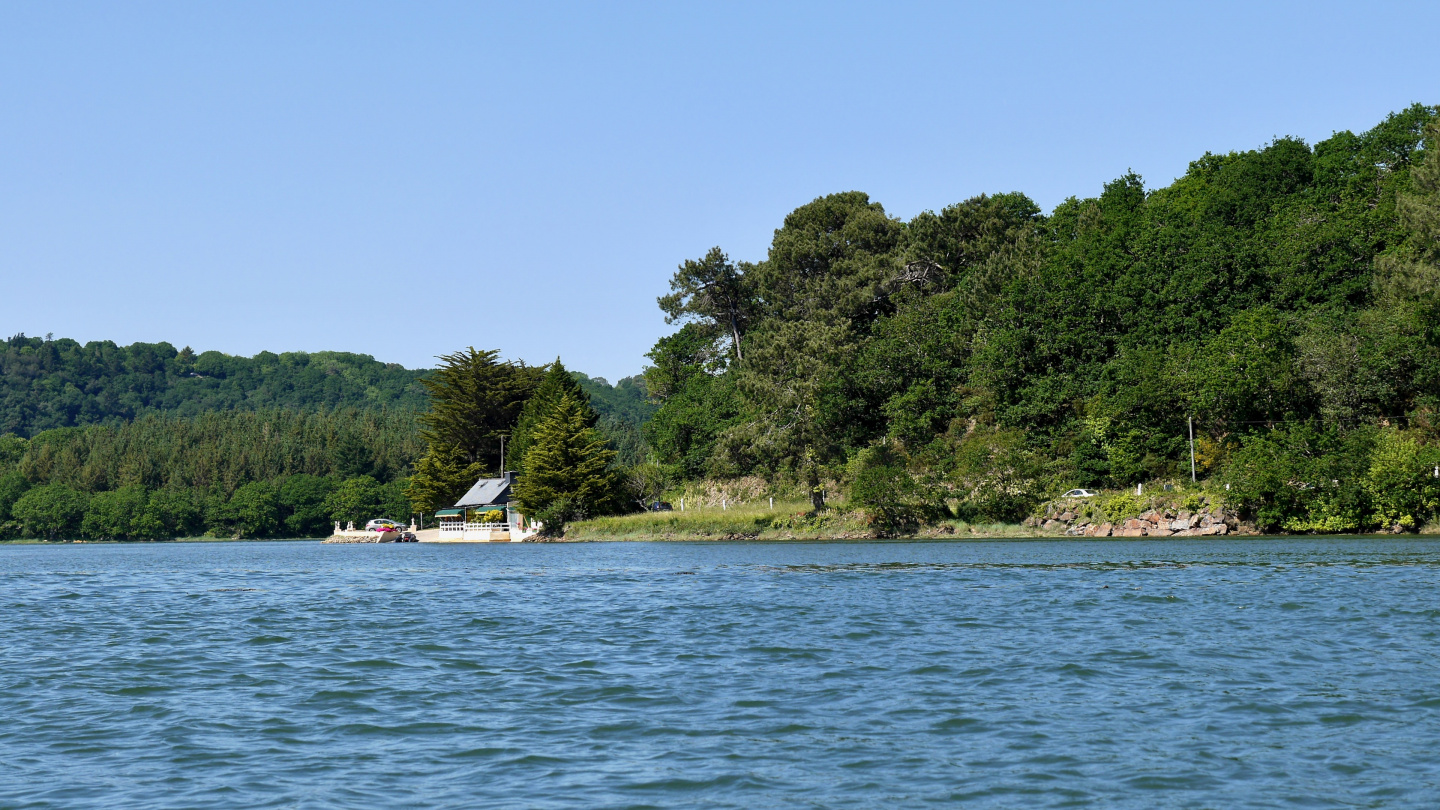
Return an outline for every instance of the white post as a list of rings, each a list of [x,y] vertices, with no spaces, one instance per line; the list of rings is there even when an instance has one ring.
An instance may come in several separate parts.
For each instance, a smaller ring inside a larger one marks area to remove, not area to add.
[[[722,498],[722,511],[726,511],[728,509],[727,500],[724,498]]]
[[[1137,495],[1141,495],[1143,491],[1143,484],[1137,484]]]
[[[685,511],[685,502],[683,496],[680,500],[681,510],[682,512]]]
[[[1190,454],[1191,458],[1192,478],[1192,483],[1196,482],[1196,468],[1194,444],[1193,423],[1193,417],[1188,417],[1187,422],[1189,430]]]
[[[772,511],[773,509],[773,496],[769,498],[769,507]]]

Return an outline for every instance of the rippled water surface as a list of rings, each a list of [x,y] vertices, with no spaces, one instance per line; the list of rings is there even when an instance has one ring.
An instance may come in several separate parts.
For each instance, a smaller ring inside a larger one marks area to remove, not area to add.
[[[1433,807],[1440,804],[1440,541],[1367,539],[1336,540],[1050,541],[974,543],[623,544],[468,546],[244,543],[0,547],[0,806],[194,807],[215,805],[329,807],[910,807],[967,800],[976,807]]]

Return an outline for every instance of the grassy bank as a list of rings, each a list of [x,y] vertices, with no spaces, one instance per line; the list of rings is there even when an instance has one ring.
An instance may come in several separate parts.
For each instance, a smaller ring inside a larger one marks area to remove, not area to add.
[[[777,503],[773,510],[766,504],[744,504],[724,509],[717,507],[690,508],[685,511],[646,513],[597,518],[571,524],[564,535],[567,541],[735,540],[740,539],[776,540],[867,539],[877,536],[874,529],[862,514],[837,508],[815,515],[810,514],[807,501]],[[996,538],[1045,536],[1045,532],[1013,524],[972,525],[959,521],[946,521],[924,527],[906,536],[921,538]]]

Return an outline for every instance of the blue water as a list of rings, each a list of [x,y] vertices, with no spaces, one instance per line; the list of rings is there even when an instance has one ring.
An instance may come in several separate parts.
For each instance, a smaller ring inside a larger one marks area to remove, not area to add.
[[[965,801],[976,807],[1437,807],[1440,795],[1440,541],[1366,539],[936,543],[626,544],[467,546],[242,543],[0,547],[0,807],[916,807]]]

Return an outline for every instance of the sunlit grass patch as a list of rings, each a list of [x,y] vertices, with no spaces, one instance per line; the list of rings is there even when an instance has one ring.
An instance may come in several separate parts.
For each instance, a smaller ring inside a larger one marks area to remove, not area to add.
[[[860,513],[837,507],[815,514],[808,502],[796,500],[776,504],[772,510],[767,503],[744,504],[726,509],[711,507],[668,512],[655,512],[596,518],[571,524],[566,531],[566,540],[687,540],[755,538],[760,539],[856,539],[876,536],[875,527]],[[954,519],[922,527],[902,537],[940,539],[1024,538],[1037,536],[1037,530],[1014,524],[972,524]]]
[[[566,532],[566,539],[644,539],[693,537],[697,539],[741,536],[748,537],[793,535],[816,536],[827,531],[852,531],[860,528],[851,515],[833,510],[812,516],[808,501],[777,502],[773,510],[768,503],[738,505],[727,508],[708,507],[595,518],[570,524]]]

